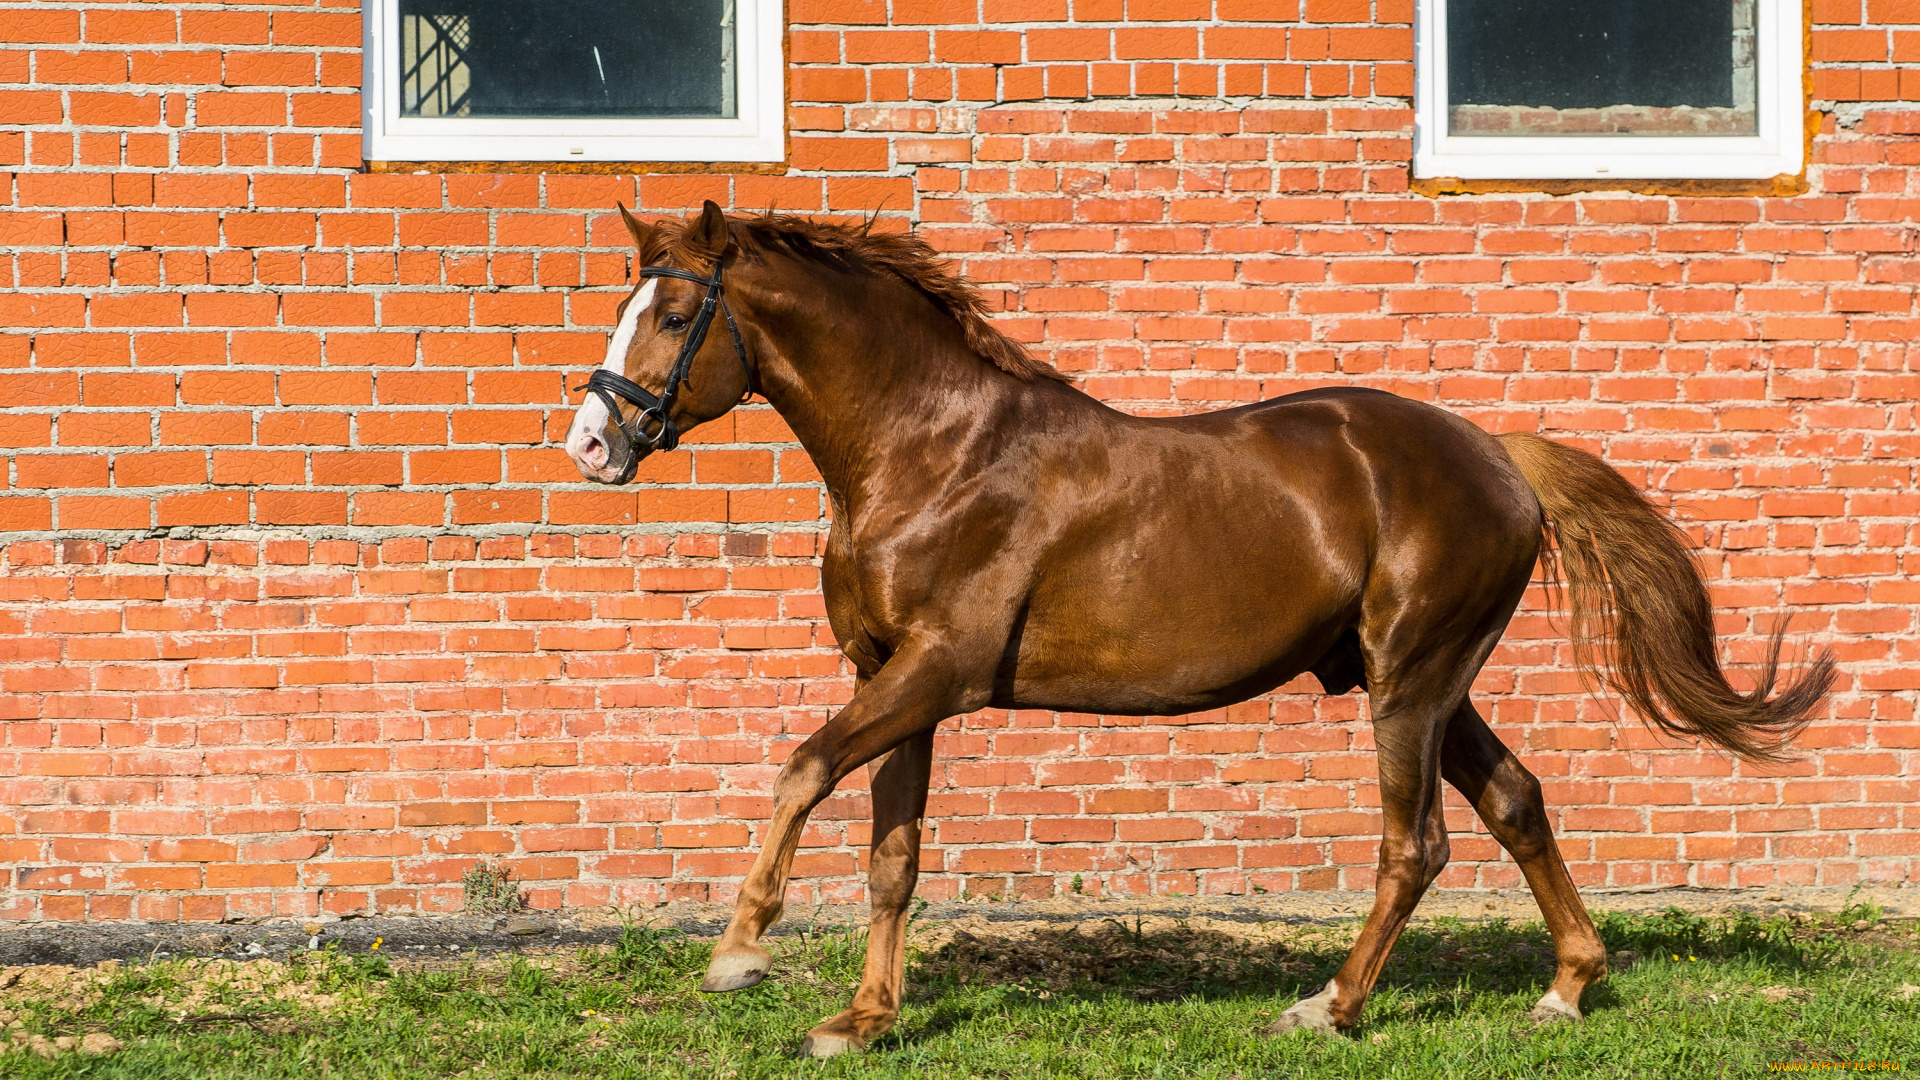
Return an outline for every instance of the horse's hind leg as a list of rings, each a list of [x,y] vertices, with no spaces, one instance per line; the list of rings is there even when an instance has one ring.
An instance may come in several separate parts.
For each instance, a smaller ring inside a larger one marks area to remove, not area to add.
[[[868,889],[871,906],[871,927],[864,975],[850,1007],[815,1027],[808,1035],[801,1052],[820,1058],[862,1048],[892,1027],[898,1016],[903,992],[906,916],[917,878],[922,826],[929,781],[934,730],[928,729],[907,740],[870,767],[873,813]]]
[[[1449,724],[1442,749],[1443,775],[1448,782],[1466,796],[1498,842],[1510,852],[1526,878],[1554,938],[1558,967],[1552,986],[1535,1007],[1532,1015],[1536,1020],[1581,1019],[1580,1002],[1583,989],[1607,975],[1606,952],[1571,879],[1552,832],[1538,781],[1491,731],[1470,702],[1463,702]]]
[[[1448,844],[1439,796],[1440,750],[1447,720],[1465,685],[1433,694],[1436,704],[1399,706],[1394,694],[1376,700],[1375,728],[1383,817],[1383,831],[1374,906],[1347,960],[1323,989],[1286,1010],[1269,1030],[1277,1033],[1304,1028],[1330,1032],[1355,1024],[1391,948],[1427,887],[1447,864]]]

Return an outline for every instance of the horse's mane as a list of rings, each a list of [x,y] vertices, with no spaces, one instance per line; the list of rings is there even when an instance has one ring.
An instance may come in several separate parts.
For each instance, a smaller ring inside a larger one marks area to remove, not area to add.
[[[796,216],[770,212],[753,218],[728,218],[729,229],[745,251],[751,246],[775,249],[857,273],[892,274],[915,287],[962,327],[968,347],[990,363],[1024,382],[1044,377],[1066,381],[1068,377],[1034,356],[991,324],[987,317],[990,308],[979,290],[956,273],[953,264],[915,233],[872,232],[870,220],[866,226],[823,223]],[[696,218],[682,224],[678,234],[669,227],[655,233],[660,248],[642,253],[648,263],[680,245],[680,239]]]

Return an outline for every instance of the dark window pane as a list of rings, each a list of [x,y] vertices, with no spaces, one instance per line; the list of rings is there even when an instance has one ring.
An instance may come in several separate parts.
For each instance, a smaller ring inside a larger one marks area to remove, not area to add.
[[[1563,0],[1447,0],[1448,97],[1454,134],[1749,134],[1755,129],[1754,0],[1608,0],[1604,3],[1568,3]]]
[[[733,2],[722,0],[401,0],[400,70],[402,115],[522,118],[654,118],[735,116]]]

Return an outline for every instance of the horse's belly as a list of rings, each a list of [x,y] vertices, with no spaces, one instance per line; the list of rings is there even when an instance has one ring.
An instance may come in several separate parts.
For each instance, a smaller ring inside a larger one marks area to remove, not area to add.
[[[1174,715],[1223,707],[1273,689],[1314,666],[1350,624],[1352,618],[1332,603],[1306,605],[1307,610],[1264,596],[1261,603],[1236,603],[1217,608],[1199,602],[1189,611],[1168,610],[1165,603],[1127,604],[1123,595],[1077,605],[1056,617],[1045,610],[1030,612],[996,692],[996,705],[1124,715]]]
[[[1307,670],[1312,658],[1300,663],[1275,665],[1259,674],[1209,687],[1198,681],[1144,679],[1121,673],[1085,672],[1014,680],[1006,695],[996,695],[993,706],[1113,715],[1174,716],[1226,707],[1266,692]]]

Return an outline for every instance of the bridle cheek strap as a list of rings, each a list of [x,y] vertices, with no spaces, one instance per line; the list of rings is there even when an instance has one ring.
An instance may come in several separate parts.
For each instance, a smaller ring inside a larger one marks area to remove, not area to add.
[[[747,378],[743,400],[758,391],[757,379],[745,353],[743,339],[724,299],[720,265],[717,261],[711,278],[668,266],[645,266],[639,271],[642,278],[673,277],[707,286],[707,293],[691,325],[662,392],[659,396],[621,375],[603,368],[595,370],[582,388],[598,397],[626,436],[636,444],[644,443],[652,449],[670,451],[678,445],[680,433],[671,416],[681,385],[685,382],[693,359],[702,347],[716,310],[724,314],[738,359]],[[632,404],[641,410],[631,421],[622,421],[621,399]],[[637,465],[637,453],[628,468]]]

